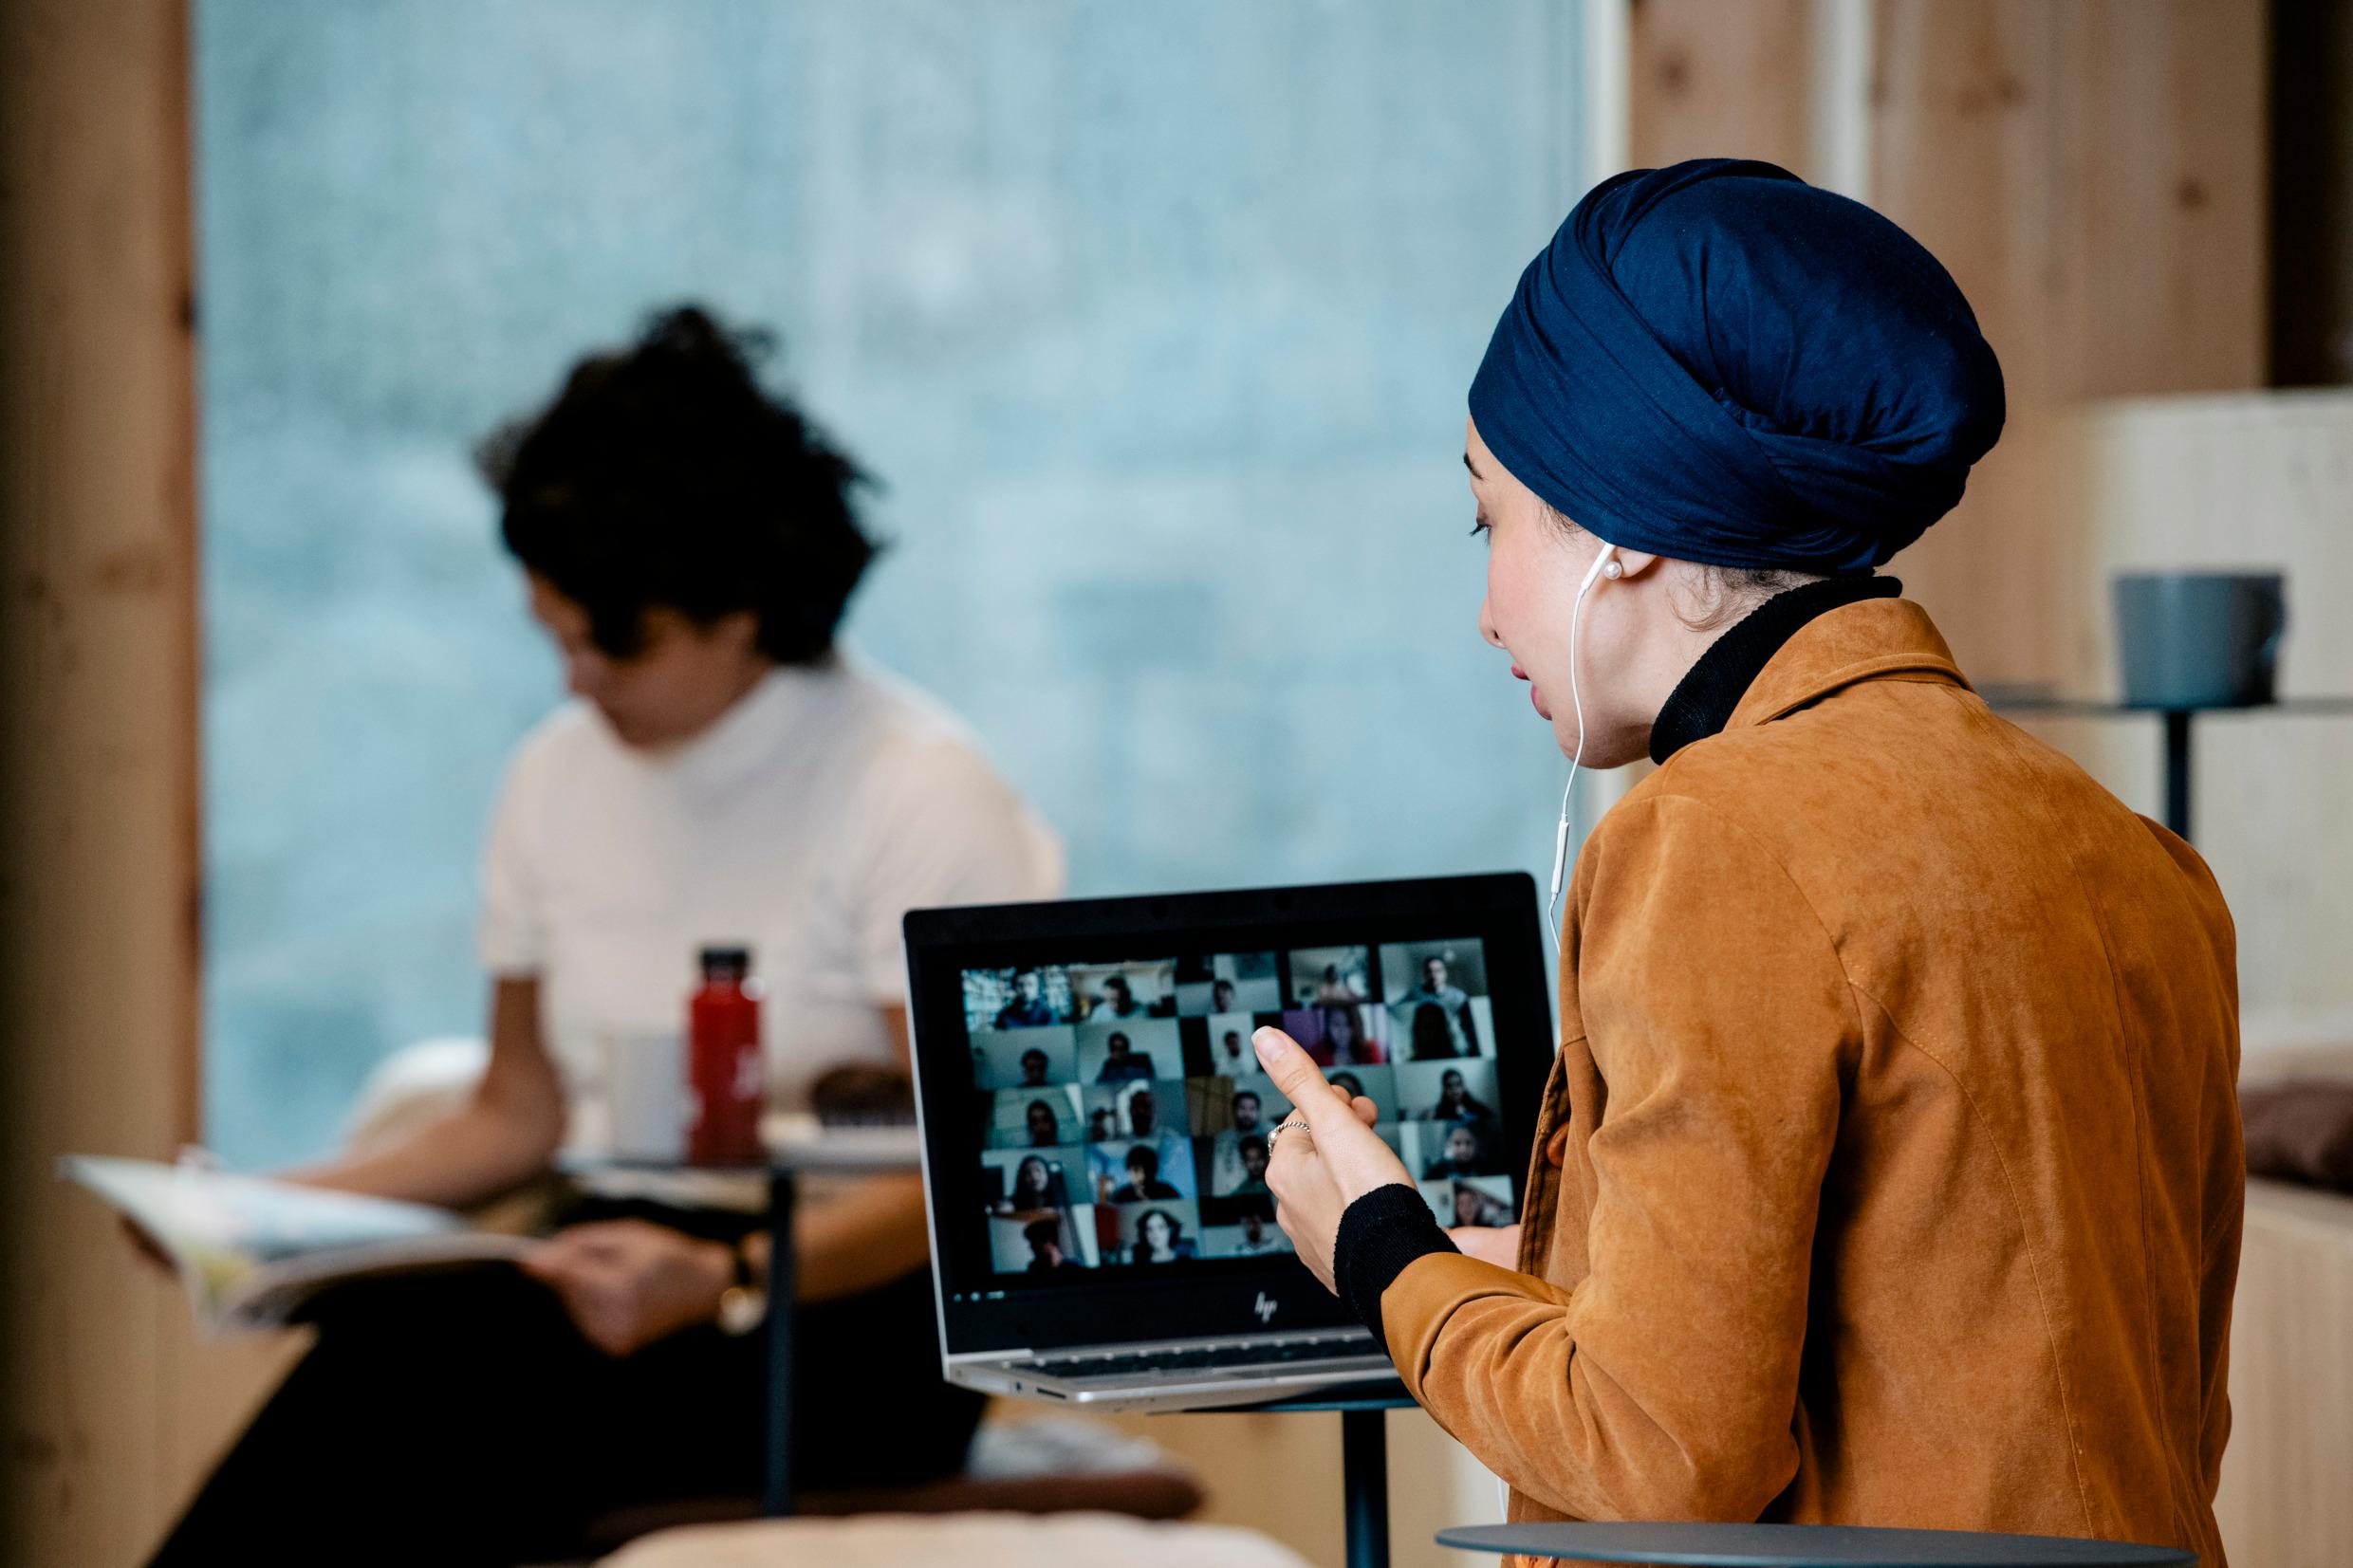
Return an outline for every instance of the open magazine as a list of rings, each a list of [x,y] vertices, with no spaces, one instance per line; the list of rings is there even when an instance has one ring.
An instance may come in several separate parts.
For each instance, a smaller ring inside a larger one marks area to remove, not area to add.
[[[324,1287],[358,1277],[513,1260],[531,1245],[528,1238],[479,1232],[447,1210],[202,1169],[122,1158],[69,1156],[61,1161],[61,1173],[114,1206],[175,1262],[187,1286],[199,1322],[211,1332],[234,1332],[277,1326]]]

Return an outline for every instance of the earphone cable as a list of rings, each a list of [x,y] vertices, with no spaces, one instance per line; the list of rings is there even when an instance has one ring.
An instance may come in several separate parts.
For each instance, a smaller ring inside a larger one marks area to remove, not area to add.
[[[1585,729],[1577,673],[1580,626],[1583,601],[1615,552],[1614,545],[1603,544],[1582,581],[1572,607],[1568,658],[1572,706],[1577,721],[1577,741],[1561,803],[1552,868],[1546,910],[1546,921],[1552,939],[1557,962],[1561,955],[1561,937],[1555,915],[1566,870],[1573,790],[1585,742]]]

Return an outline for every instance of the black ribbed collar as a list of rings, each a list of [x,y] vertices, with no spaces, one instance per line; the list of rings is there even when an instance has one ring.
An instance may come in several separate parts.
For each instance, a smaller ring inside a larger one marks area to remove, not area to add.
[[[1743,696],[1775,653],[1801,628],[1826,611],[1867,600],[1899,597],[1902,584],[1892,577],[1830,578],[1789,589],[1765,601],[1725,633],[1704,653],[1675,689],[1654,722],[1649,753],[1654,763],[1661,764],[1684,746],[1722,731]]]

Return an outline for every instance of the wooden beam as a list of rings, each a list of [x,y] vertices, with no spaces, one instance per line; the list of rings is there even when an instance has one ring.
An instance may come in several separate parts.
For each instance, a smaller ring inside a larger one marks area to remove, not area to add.
[[[2238,389],[2261,384],[2265,354],[2265,73],[2263,5],[2196,0],[1878,0],[1874,13],[1869,200],[1936,253],[1962,287],[2003,362],[2010,415],[2003,442],[1972,477],[1969,497],[1898,563],[1910,590],[1936,613],[1967,669],[1983,681],[2048,681],[2080,657],[2064,639],[2062,584],[2094,566],[2087,531],[2061,509],[2068,480],[2053,464],[2054,417],[2083,400],[2125,393]]]
[[[1656,167],[1701,156],[1765,158],[1806,175],[1813,157],[1810,90],[1812,47],[1807,0],[1632,0],[1629,28],[1630,166]]]
[[[175,1284],[137,1260],[105,1211],[55,1182],[54,1157],[69,1150],[168,1157],[195,1132],[198,1085],[198,676],[187,17],[180,0],[23,0],[0,9],[0,1151],[6,1325],[0,1343],[9,1429],[0,1476],[0,1559],[107,1567],[142,1561],[199,1470],[286,1356],[279,1342],[198,1345]]]

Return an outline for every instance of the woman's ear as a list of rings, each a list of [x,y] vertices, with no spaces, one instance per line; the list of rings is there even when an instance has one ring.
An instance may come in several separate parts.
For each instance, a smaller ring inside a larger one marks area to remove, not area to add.
[[[749,655],[757,650],[760,625],[758,614],[748,610],[735,610],[722,615],[704,629],[704,636],[711,640],[719,643],[739,654]]]
[[[1635,579],[1656,567],[1661,557],[1654,553],[1627,549],[1620,547],[1611,559],[1622,569],[1614,575],[1605,570],[1604,575],[1615,581],[1627,581]]]

